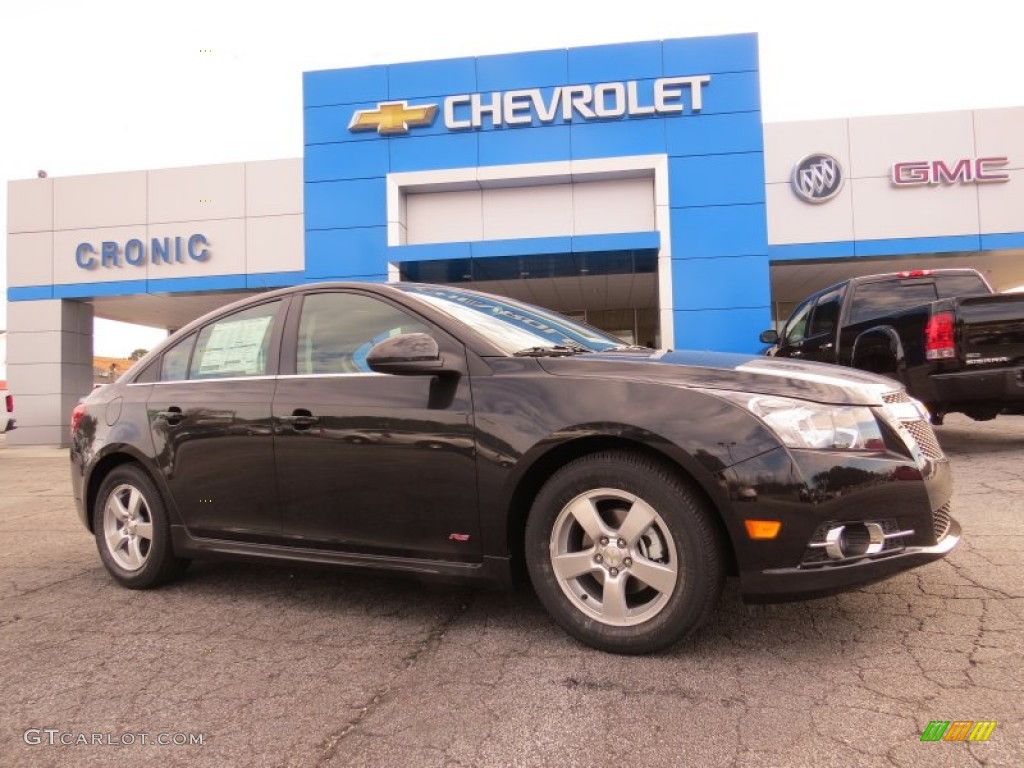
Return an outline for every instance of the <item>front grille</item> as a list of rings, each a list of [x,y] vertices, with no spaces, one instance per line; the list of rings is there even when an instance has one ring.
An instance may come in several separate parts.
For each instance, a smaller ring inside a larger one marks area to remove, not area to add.
[[[883,396],[883,401],[888,404],[897,403],[908,403],[913,401],[905,391],[901,390],[896,392],[885,393]]]
[[[950,503],[948,502],[939,509],[933,512],[933,524],[935,539],[937,543],[945,536],[949,529],[951,523],[950,512]]]
[[[945,458],[942,450],[929,423],[923,420],[907,421],[901,423],[911,435],[923,454],[928,458],[934,460],[941,460]]]

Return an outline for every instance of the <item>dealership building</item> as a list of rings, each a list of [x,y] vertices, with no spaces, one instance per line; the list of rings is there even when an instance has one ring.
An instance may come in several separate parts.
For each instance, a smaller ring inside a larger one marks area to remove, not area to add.
[[[760,331],[777,324],[807,294],[849,276],[907,269],[965,266],[980,269],[997,291],[1024,285],[1024,107],[767,124],[761,118],[757,37],[736,35],[508,54],[305,73],[303,85],[304,157],[294,159],[11,181],[8,196],[8,383],[17,400],[18,429],[7,437],[10,444],[66,444],[68,416],[76,400],[92,388],[92,318],[100,317],[173,329],[231,300],[267,289],[323,280],[416,281],[453,284],[520,298],[578,317],[641,345],[755,352]]]

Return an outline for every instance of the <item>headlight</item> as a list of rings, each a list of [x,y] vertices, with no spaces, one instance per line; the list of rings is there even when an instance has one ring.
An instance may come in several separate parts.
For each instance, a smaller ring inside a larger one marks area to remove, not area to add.
[[[885,449],[884,440],[874,415],[869,407],[828,405],[777,396],[733,392],[715,391],[715,395],[725,398],[745,408],[767,425],[784,444],[790,447],[807,449],[880,451]]]

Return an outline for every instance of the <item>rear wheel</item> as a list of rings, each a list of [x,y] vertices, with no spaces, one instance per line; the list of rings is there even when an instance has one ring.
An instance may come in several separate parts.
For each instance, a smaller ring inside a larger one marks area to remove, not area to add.
[[[862,355],[859,355],[853,367],[873,373],[890,377],[898,380],[897,365],[896,361],[891,352],[887,349],[878,348],[874,350],[869,350]]]
[[[527,565],[537,594],[553,618],[574,637],[596,648],[617,653],[646,653],[668,647],[700,626],[716,604],[724,579],[724,564],[718,537],[708,513],[697,494],[662,463],[637,454],[615,451],[585,456],[565,466],[549,479],[535,500],[526,528]]]
[[[128,588],[143,589],[158,586],[178,576],[188,565],[189,561],[175,556],[171,545],[169,523],[164,503],[152,481],[141,468],[130,463],[116,468],[103,480],[93,513],[94,531],[100,556],[106,568],[117,581]]]

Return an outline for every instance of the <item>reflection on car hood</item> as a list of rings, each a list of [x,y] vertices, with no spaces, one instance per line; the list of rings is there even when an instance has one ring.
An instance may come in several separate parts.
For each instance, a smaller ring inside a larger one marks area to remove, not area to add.
[[[882,393],[902,388],[898,382],[878,375],[832,365],[761,356],[698,351],[674,351],[652,350],[648,353],[631,350],[557,358],[545,358],[538,361],[547,372],[556,375],[619,378],[669,383],[696,388],[729,390],[794,397],[826,403],[872,405],[882,405]]]

